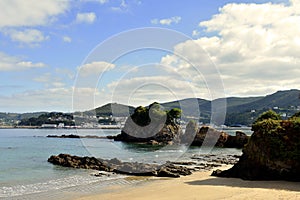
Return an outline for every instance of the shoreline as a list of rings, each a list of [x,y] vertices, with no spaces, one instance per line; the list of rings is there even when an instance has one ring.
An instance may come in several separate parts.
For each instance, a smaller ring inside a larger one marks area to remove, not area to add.
[[[34,129],[51,130],[70,130],[83,129],[88,130],[99,129],[103,129],[110,130],[108,129],[117,130],[121,130],[121,128],[119,127],[97,127],[93,128],[93,127],[88,128],[82,127],[75,127],[65,128],[67,127],[61,128],[45,128],[38,126],[0,126],[0,129]]]
[[[137,184],[133,185],[115,186],[110,187],[103,193],[96,193],[89,195],[84,195],[71,199],[74,200],[109,200],[113,199],[124,200],[133,200],[138,199],[151,200],[155,199],[160,200],[165,200],[172,199],[172,200],[193,199],[239,199],[300,199],[300,182],[274,181],[246,181],[241,179],[231,178],[222,178],[210,176],[212,170],[209,171],[201,172],[195,172],[191,175],[178,178],[146,178]],[[233,166],[231,165],[226,165],[217,169],[225,170]],[[139,177],[139,179],[143,179],[143,177]]]

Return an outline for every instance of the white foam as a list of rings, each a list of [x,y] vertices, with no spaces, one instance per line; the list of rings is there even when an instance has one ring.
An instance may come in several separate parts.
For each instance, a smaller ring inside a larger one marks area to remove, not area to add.
[[[105,185],[110,183],[106,183],[112,180],[123,178],[125,176],[115,175],[101,177],[97,177],[90,175],[81,176],[79,175],[76,175],[68,177],[59,179],[51,180],[44,182],[36,183],[32,184],[22,185],[8,186],[0,187],[0,198],[3,197],[12,197],[31,194],[50,191],[53,190],[60,190],[66,188],[84,185],[90,184],[98,182]]]

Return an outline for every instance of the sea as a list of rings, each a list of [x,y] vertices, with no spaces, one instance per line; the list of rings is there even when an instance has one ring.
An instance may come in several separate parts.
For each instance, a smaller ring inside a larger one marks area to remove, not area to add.
[[[89,135],[106,136],[119,134],[121,130],[117,129],[0,129],[0,199],[50,199],[63,200],[93,193],[95,191],[104,191],[112,185],[133,184],[140,180],[130,179],[126,179],[126,176],[122,175],[113,174],[109,176],[103,176],[97,177],[93,175],[97,172],[92,170],[75,169],[55,166],[46,161],[52,155],[57,155],[61,153],[82,156],[93,156],[99,158],[108,159],[117,158],[123,161],[150,163],[159,163],[163,164],[167,161],[189,161],[193,155],[210,154],[241,154],[241,150],[232,148],[215,148],[203,150],[199,147],[176,146],[154,147],[138,144],[129,144],[106,139],[83,138],[79,139],[73,138],[48,138],[47,135],[67,135],[72,134],[85,136]],[[225,132],[234,135],[236,130],[232,129]],[[244,132],[250,136],[251,130],[247,129]]]

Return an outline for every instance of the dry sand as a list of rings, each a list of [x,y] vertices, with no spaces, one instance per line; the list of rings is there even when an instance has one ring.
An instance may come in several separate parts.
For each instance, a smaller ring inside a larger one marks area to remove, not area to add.
[[[82,197],[76,200],[156,200],[197,200],[230,199],[239,200],[247,199],[251,200],[255,199],[272,200],[277,199],[300,200],[300,182],[272,181],[246,181],[239,179],[210,177],[211,172],[197,172],[192,175],[175,179],[173,178],[156,179],[155,181],[147,181],[147,183],[136,186],[138,187],[126,186],[112,188],[110,193],[99,194],[90,196]]]

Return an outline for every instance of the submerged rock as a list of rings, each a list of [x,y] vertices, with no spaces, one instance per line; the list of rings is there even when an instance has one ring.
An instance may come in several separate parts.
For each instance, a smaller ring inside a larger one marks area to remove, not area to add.
[[[78,139],[83,138],[98,139],[110,139],[108,138],[103,136],[91,135],[87,135],[83,136],[71,134],[69,135],[62,134],[64,135],[47,135],[48,138],[73,138]]]

